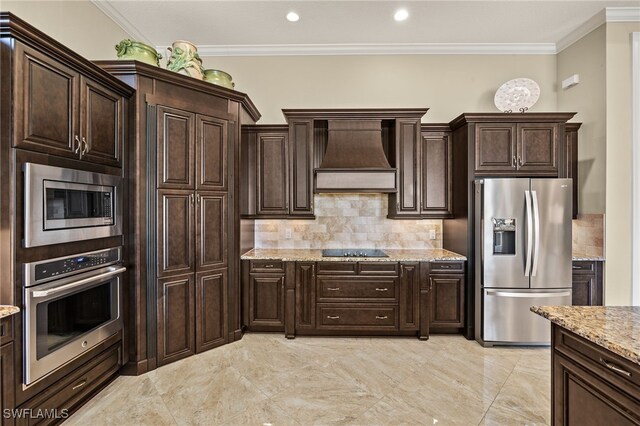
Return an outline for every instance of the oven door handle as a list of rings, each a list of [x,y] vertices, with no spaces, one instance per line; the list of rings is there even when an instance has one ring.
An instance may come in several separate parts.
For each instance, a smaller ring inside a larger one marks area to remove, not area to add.
[[[66,292],[75,288],[82,287],[95,282],[103,280],[112,276],[120,274],[126,271],[126,267],[119,267],[117,269],[94,276],[90,277],[64,285],[47,290],[33,291],[31,293],[32,298],[42,298],[57,294],[57,293]]]

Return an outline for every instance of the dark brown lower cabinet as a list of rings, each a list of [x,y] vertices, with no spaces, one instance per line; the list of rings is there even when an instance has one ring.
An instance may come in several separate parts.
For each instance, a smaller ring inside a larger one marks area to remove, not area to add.
[[[201,272],[196,274],[195,317],[195,335],[196,352],[201,352],[222,345],[226,342],[225,338],[227,331],[225,310],[227,305],[226,285],[227,279],[227,269],[217,271],[213,271]]]
[[[157,330],[157,365],[160,366],[195,354],[195,341],[194,274],[187,274],[168,278],[158,279],[157,284],[157,317],[158,321]]]
[[[603,306],[603,266],[601,261],[574,261],[572,265],[573,269],[572,278],[572,305],[581,306]]]
[[[312,262],[296,262],[295,273],[295,295],[296,299],[295,304],[295,330],[315,329],[316,294],[316,265]]]
[[[11,418],[8,418],[3,415],[4,410],[12,410],[15,406],[14,384],[15,380],[14,373],[14,352],[13,341],[4,345],[0,346],[0,401],[2,410],[0,410],[0,424],[4,425],[13,425],[15,421]]]
[[[431,262],[429,276],[428,275],[429,285],[430,312],[429,327],[431,332],[441,331],[446,332],[455,331],[464,327],[465,321],[465,285],[464,262]]]
[[[553,324],[552,405],[552,425],[594,426],[607,425],[640,425],[640,367],[593,343]]]
[[[249,329],[256,331],[284,331],[284,310],[285,278],[284,274],[259,274],[250,274],[249,291]]]
[[[400,265],[399,294],[399,328],[403,330],[418,330],[420,326],[420,301],[419,297],[420,291],[420,266],[416,261],[411,263],[403,263]]]

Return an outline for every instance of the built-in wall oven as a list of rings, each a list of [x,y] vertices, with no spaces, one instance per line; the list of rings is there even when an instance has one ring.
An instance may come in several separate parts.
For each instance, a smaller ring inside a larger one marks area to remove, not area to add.
[[[25,264],[24,269],[24,384],[29,385],[85,352],[122,329],[122,278],[126,268],[122,266],[121,247],[112,248]]]
[[[122,178],[118,176],[30,163],[24,163],[23,168],[25,183],[24,247],[38,246],[113,236],[122,234]]]

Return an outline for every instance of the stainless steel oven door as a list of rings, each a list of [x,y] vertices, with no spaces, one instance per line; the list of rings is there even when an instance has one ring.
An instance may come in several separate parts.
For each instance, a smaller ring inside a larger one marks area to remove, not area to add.
[[[24,385],[29,385],[85,352],[115,333],[122,329],[122,275],[126,268],[119,265],[114,265],[36,286],[25,288],[24,339]]]
[[[30,163],[25,163],[23,167],[25,180],[24,221],[24,247],[30,247],[113,236],[122,234],[122,177]]]

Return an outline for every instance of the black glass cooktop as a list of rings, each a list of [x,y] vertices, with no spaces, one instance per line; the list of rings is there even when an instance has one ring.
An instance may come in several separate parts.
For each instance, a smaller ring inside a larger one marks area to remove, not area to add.
[[[321,251],[323,257],[389,257],[385,252],[379,249],[325,249]]]

